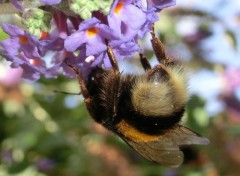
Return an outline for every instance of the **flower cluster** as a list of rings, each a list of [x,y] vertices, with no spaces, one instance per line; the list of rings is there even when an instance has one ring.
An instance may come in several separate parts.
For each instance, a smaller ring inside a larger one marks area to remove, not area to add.
[[[147,6],[145,7],[141,0],[115,0],[112,2],[106,0],[99,4],[99,0],[74,0],[70,1],[64,0],[40,0],[34,9],[29,8],[25,8],[24,4],[17,0],[9,1],[22,12],[22,18],[28,29],[26,32],[20,27],[8,24],[4,24],[2,28],[10,37],[0,43],[0,54],[10,62],[13,68],[20,67],[24,70],[23,74],[23,78],[30,80],[38,80],[42,74],[47,78],[51,77],[55,78],[61,73],[68,77],[74,77],[74,72],[69,68],[67,64],[73,65],[81,71],[85,78],[93,68],[97,66],[107,68],[111,67],[110,61],[106,52],[107,48],[106,43],[107,40],[118,60],[120,60],[131,57],[136,52],[142,52],[138,44],[138,39],[142,38],[146,33],[150,31],[151,25],[158,20],[157,12],[167,7],[175,5],[175,0],[147,0]],[[108,13],[105,11],[102,9],[109,9]]]

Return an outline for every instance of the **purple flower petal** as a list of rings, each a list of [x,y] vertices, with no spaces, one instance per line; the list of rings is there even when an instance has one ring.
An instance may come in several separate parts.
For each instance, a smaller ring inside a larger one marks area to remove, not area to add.
[[[89,40],[86,46],[87,46],[86,49],[86,54],[87,56],[97,54],[101,52],[106,51],[107,47],[105,43],[101,40],[103,39],[99,37],[94,37],[94,38]],[[97,42],[97,47],[96,45]]]
[[[149,32],[151,29],[152,24],[158,21],[159,19],[157,15],[154,10],[153,8],[152,10],[148,10],[144,13],[146,13],[146,18],[147,18],[144,24],[141,29],[141,30],[138,31],[138,34],[140,38],[143,38],[147,32]]]
[[[42,4],[51,5],[58,4],[62,1],[60,0],[40,0],[40,2],[44,3]]]
[[[40,77],[40,75],[41,73],[32,67],[27,64],[24,64],[20,66],[23,68],[23,73],[22,77],[25,79],[29,80],[34,81],[38,80]]]
[[[38,52],[38,50],[35,46],[29,45],[22,45],[22,48],[21,48],[24,53],[26,56],[26,57],[34,59],[35,58],[40,58],[40,56]]]
[[[15,54],[18,50],[20,46],[18,42],[16,42],[16,40],[12,38],[10,38],[5,40],[1,42],[0,43],[0,47],[2,47],[6,52],[7,50],[7,53],[11,55]]]
[[[130,28],[138,30],[144,23],[146,20],[146,15],[138,8],[132,5],[129,5],[125,7],[121,15],[121,18],[123,22],[127,24]]]
[[[153,8],[159,10],[172,6],[175,6],[176,4],[176,0],[147,0],[148,8],[149,9]]]
[[[3,24],[2,27],[3,31],[10,35],[10,36],[14,37],[18,37],[20,35],[24,35],[25,34],[23,30],[22,31],[19,27],[9,24]]]
[[[73,33],[71,36],[67,37],[64,44],[67,51],[71,51],[72,52],[80,48],[81,47],[85,47],[86,49],[86,57],[92,55],[98,54],[106,50],[106,45],[105,40],[108,39],[108,40],[117,38],[116,35],[113,30],[109,28],[110,27],[104,24],[99,24],[100,22],[99,20],[95,18],[91,18],[91,19],[85,21],[79,26],[79,30]]]
[[[81,45],[87,41],[85,34],[85,32],[81,31],[80,32],[78,31],[74,33],[65,39],[64,46],[65,47],[67,51],[73,52],[74,51]]]
[[[101,21],[94,17],[93,18],[86,20],[82,22],[81,23],[79,26],[79,31],[84,31],[90,28],[91,27],[95,26],[95,25],[100,23]]]
[[[10,1],[18,10],[23,11],[23,7],[19,0],[10,0]]]

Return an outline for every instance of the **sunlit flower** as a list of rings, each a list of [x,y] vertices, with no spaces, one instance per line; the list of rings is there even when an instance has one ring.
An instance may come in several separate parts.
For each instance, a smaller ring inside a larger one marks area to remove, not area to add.
[[[72,52],[82,46],[86,46],[86,54],[87,56],[91,55],[98,54],[106,50],[106,45],[105,40],[107,39],[109,40],[114,38],[112,31],[107,25],[101,23],[101,21],[95,18],[91,18],[91,19],[84,21],[79,25],[79,29],[67,38],[66,37],[65,43],[65,47],[67,50]]]
[[[66,56],[66,52],[64,50],[64,42],[63,38],[57,36],[57,32],[54,31],[54,36],[52,33],[44,34],[39,40],[35,36],[27,33],[16,26],[10,25],[5,24],[3,27],[4,31],[10,35],[10,38],[0,42],[0,49],[1,55],[3,55],[7,60],[12,62],[11,67],[15,68],[20,67],[23,69],[23,73],[22,77],[29,80],[36,80],[40,78],[40,75],[44,75],[46,78],[57,77],[61,70],[62,71],[64,75],[72,77],[75,74],[69,74],[69,70],[66,67],[64,60]],[[68,74],[64,73],[68,70]],[[62,68],[65,67],[62,70],[60,68]]]
[[[74,73],[66,63],[71,64],[81,71],[86,79],[93,68],[98,66],[107,68],[111,67],[107,52],[107,43],[112,49],[118,61],[132,57],[135,52],[142,52],[138,44],[138,39],[144,37],[146,33],[151,30],[151,25],[159,19],[155,12],[161,9],[173,5],[175,1],[147,1],[148,8],[143,7],[141,0],[115,0],[110,7],[111,1],[107,1],[102,4],[97,1],[85,1],[80,4],[73,4],[78,2],[71,2],[67,5],[62,4],[62,0],[50,0],[52,1],[39,0],[43,4],[41,10],[36,14],[37,20],[29,14],[31,18],[27,18],[27,23],[28,31],[37,35],[38,37],[23,30],[16,26],[12,25],[4,24],[3,29],[10,37],[0,43],[0,54],[13,64],[10,65],[15,68],[19,67],[23,68],[23,77],[32,80],[37,80],[42,75],[48,78],[52,77],[56,78],[61,73],[68,77],[73,77]],[[84,4],[90,8],[87,13],[92,13],[87,15],[80,9],[79,13],[75,13],[81,8],[84,8]],[[16,5],[21,1],[13,0],[11,2]],[[62,5],[55,7],[53,11],[51,5],[61,4]],[[51,7],[44,8],[45,4]],[[110,14],[106,13],[110,8]],[[42,20],[47,19],[45,24]],[[73,5],[75,10],[73,12]],[[81,15],[83,12],[84,16]]]
[[[0,42],[0,46],[2,46],[6,53],[16,55],[17,52],[22,51],[27,57],[32,58],[40,57],[39,53],[38,52],[38,48],[39,44],[38,39],[34,36],[29,34],[16,26],[7,24],[3,24],[2,28],[9,36],[10,34],[10,38]]]
[[[108,17],[108,23],[110,27],[110,28],[114,29],[114,30],[122,41],[126,41],[133,40],[135,36],[136,36],[143,26],[146,21],[147,20],[146,15],[141,9],[132,4],[135,0],[122,0],[118,1],[115,1],[113,5],[110,13]]]

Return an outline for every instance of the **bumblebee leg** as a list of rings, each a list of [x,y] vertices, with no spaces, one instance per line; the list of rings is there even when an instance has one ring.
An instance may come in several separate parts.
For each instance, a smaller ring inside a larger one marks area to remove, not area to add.
[[[151,41],[153,49],[157,58],[160,64],[161,63],[165,65],[168,65],[173,63],[167,56],[165,52],[164,46],[160,40],[155,34],[154,29],[154,25],[152,25],[151,33],[150,31],[152,37]]]
[[[145,71],[150,70],[151,69],[151,65],[150,64],[145,56],[142,55],[144,54],[139,53],[140,59],[141,64]]]
[[[117,114],[117,105],[119,97],[120,87],[120,75],[118,64],[115,56],[112,49],[109,45],[108,41],[106,40],[107,49],[107,53],[111,63],[112,67],[112,72],[109,73],[111,77],[112,82],[111,87],[111,92],[115,92],[113,94],[113,99],[112,97],[113,102],[113,106],[112,119],[114,120]]]
[[[106,41],[107,49],[107,53],[110,60],[112,66],[115,72],[119,73],[119,69],[117,61],[112,49],[109,45],[107,39]]]

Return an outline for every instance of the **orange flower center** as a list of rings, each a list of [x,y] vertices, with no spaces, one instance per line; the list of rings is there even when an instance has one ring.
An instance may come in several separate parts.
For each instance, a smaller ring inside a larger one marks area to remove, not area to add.
[[[119,2],[119,4],[118,2],[115,8],[114,11],[115,14],[119,14],[122,9],[123,5],[123,2]]]
[[[20,34],[19,39],[20,42],[25,44],[28,43],[28,38],[26,36],[22,35],[21,36]]]
[[[86,31],[87,36],[91,37],[95,36],[98,32],[98,29],[94,27],[91,28]]]
[[[31,65],[40,66],[41,64],[41,60],[37,58],[35,59],[30,59],[30,61],[29,61]]]
[[[42,30],[41,35],[39,39],[39,40],[43,40],[47,38],[48,34],[48,32],[43,31]]]

